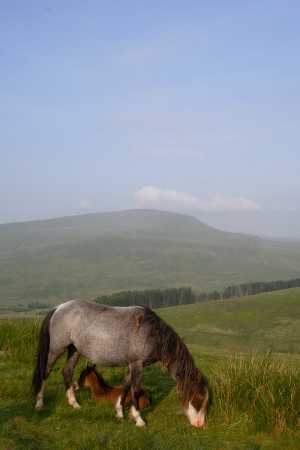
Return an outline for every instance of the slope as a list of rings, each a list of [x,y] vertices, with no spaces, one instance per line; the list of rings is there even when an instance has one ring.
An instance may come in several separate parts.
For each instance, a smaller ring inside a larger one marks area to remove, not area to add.
[[[193,217],[168,212],[147,210],[135,210],[112,213],[93,214],[32,222],[0,225],[0,304],[25,303],[33,300],[53,302],[76,297],[94,298],[98,295],[122,290],[190,286],[197,292],[209,291],[222,289],[231,284],[238,284],[250,281],[266,281],[276,279],[287,279],[299,276],[300,264],[300,242],[281,242],[269,241],[246,235],[222,232],[206,225]]]
[[[286,290],[264,293],[236,299],[214,301],[198,304],[177,306],[158,310],[159,315],[172,325],[190,347],[198,354],[209,352],[211,354],[218,353],[261,352],[265,353],[269,351],[290,354],[300,354],[300,288],[292,288]]]

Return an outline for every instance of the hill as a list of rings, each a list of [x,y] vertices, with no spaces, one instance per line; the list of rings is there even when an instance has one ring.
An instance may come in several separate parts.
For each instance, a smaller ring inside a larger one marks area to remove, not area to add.
[[[266,353],[270,350],[274,353],[285,353],[290,355],[294,354],[299,356],[300,352],[300,287],[285,290],[265,293],[240,298],[171,307],[158,310],[160,316],[173,326],[189,347],[197,353],[219,354],[244,352],[251,353],[259,352]]]
[[[110,213],[92,214],[39,221],[0,225],[0,304],[25,304],[34,300],[56,303],[69,298],[83,297],[92,299],[101,294],[114,292],[122,290],[190,286],[195,292],[221,290],[229,285],[253,281],[263,281],[293,278],[299,276],[300,266],[300,242],[282,242],[265,240],[254,236],[223,232],[210,227],[193,217],[180,214],[149,210],[135,210]]]

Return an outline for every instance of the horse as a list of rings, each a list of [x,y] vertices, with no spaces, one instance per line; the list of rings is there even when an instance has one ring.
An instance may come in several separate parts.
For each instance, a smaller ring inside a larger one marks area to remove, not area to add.
[[[74,392],[72,380],[74,369],[81,355],[93,363],[102,366],[112,367],[121,366],[130,366],[123,390],[118,399],[115,406],[117,417],[124,418],[123,407],[127,394],[131,389],[132,403],[129,414],[139,428],[146,425],[140,414],[141,380],[143,367],[161,361],[164,368],[168,369],[176,383],[182,410],[184,411],[191,425],[197,427],[203,427],[209,394],[208,381],[201,371],[196,368],[194,361],[187,347],[174,330],[152,310],[146,306],[113,307],[83,300],[71,300],[58,306],[50,311],[42,323],[38,343],[35,365],[32,380],[32,387],[36,400],[36,409],[42,408],[46,381],[54,365],[67,348],[67,359],[62,371],[66,389],[67,402],[74,408],[79,408]]]
[[[73,382],[73,390],[81,389],[85,387],[90,387],[92,392],[92,399],[98,401],[104,401],[106,400],[115,403],[118,399],[122,393],[124,386],[111,386],[106,383],[101,374],[97,372],[95,366],[87,366],[81,373],[77,381]],[[144,409],[150,405],[152,401],[148,394],[141,388],[141,395],[139,399],[139,405],[140,409]],[[132,399],[132,394],[130,390],[125,399],[125,403],[127,404],[131,403]]]

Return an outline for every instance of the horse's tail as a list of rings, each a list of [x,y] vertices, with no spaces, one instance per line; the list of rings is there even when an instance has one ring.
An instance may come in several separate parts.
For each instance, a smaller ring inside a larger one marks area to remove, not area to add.
[[[50,336],[49,329],[50,321],[56,309],[57,308],[53,308],[48,314],[45,318],[42,324],[40,332],[38,346],[36,356],[35,364],[32,381],[32,389],[35,396],[37,395],[40,390],[42,386],[43,381],[47,379],[47,367],[48,357],[50,345]]]

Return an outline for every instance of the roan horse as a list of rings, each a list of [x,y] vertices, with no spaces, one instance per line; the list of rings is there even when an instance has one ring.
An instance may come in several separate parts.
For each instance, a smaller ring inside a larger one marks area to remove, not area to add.
[[[115,405],[117,417],[123,417],[123,405],[128,392],[131,388],[132,398],[132,405],[130,409],[130,414],[137,426],[145,426],[144,422],[140,415],[139,399],[141,395],[141,380],[142,370],[144,366],[160,361],[169,371],[176,382],[182,409],[186,414],[191,424],[196,427],[203,427],[206,407],[208,402],[208,384],[201,371],[196,368],[194,361],[186,346],[173,329],[149,308],[141,306],[119,307],[111,307],[82,300],[73,300],[58,306],[45,317],[41,327],[32,384],[36,399],[36,408],[40,409],[43,405],[43,399],[46,380],[50,373],[54,364],[67,348],[67,360],[62,370],[69,404],[75,408],[81,407],[76,400],[73,389],[72,380],[74,369],[81,354],[92,363],[103,366],[120,366],[129,365],[129,370],[124,388]]]
[[[81,373],[77,381],[73,383],[73,390],[81,389],[85,387],[89,387],[92,392],[92,399],[98,401],[109,401],[115,403],[123,392],[124,386],[111,386],[106,383],[101,374],[97,372],[95,366],[87,366]],[[151,399],[147,393],[141,388],[141,395],[139,399],[139,406],[141,410],[147,407],[151,404]],[[132,394],[130,390],[125,399],[125,404],[131,403],[132,399]]]

